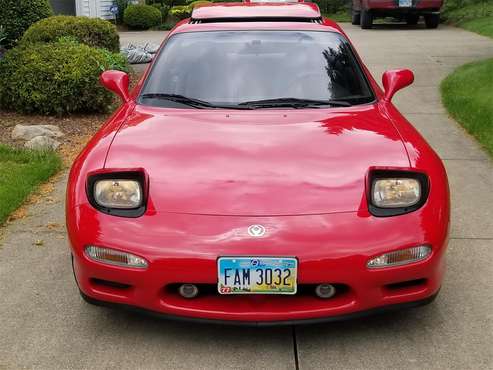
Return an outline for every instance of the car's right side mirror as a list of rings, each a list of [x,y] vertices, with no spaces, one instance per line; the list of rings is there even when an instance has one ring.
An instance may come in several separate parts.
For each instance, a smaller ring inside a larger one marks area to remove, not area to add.
[[[382,77],[382,81],[385,92],[384,101],[391,101],[395,93],[400,90],[408,86],[413,83],[414,79],[414,75],[412,71],[408,69],[398,69],[394,70],[390,70],[385,72]]]

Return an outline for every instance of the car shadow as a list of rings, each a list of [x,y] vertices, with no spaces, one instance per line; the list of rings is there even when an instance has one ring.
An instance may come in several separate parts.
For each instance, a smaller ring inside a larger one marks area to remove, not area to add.
[[[390,30],[395,31],[400,31],[421,30],[428,30],[430,29],[427,29],[424,23],[419,23],[416,25],[409,25],[405,23],[397,23],[387,22],[385,23],[375,23],[373,24],[373,28],[370,30],[363,30],[366,31],[386,31]]]

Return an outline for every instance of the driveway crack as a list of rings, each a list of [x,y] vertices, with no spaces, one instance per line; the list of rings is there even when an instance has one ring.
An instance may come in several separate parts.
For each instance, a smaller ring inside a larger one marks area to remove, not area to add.
[[[296,329],[295,326],[292,326],[292,336],[293,348],[293,352],[295,364],[295,369],[298,370],[300,369],[299,365],[298,348],[296,333]]]

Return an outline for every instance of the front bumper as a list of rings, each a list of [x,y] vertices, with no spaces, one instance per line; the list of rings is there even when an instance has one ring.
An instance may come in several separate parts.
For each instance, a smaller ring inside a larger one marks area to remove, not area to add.
[[[85,204],[68,213],[68,228],[74,260],[74,271],[81,293],[94,300],[134,307],[169,316],[232,322],[271,323],[326,320],[332,318],[344,318],[385,307],[399,307],[427,301],[439,291],[445,268],[444,254],[447,242],[448,216],[437,213],[430,206],[400,217],[376,218],[367,214],[349,213],[303,216],[255,217],[204,216],[172,214],[146,215],[137,219],[119,218],[99,213]],[[257,295],[223,296],[212,291],[193,299],[182,298],[172,287],[179,283],[203,284],[210,287],[217,283],[216,261],[219,256],[294,256],[298,258],[298,285],[305,286],[322,283],[330,283],[345,287],[331,299],[323,300],[308,292],[291,296]],[[368,259],[392,250],[428,243],[434,250],[428,259],[410,265],[371,270],[366,267]],[[85,246],[91,244],[118,249],[142,256],[149,261],[149,268],[142,270],[111,266],[92,261],[83,252]],[[262,238],[250,238],[246,232],[247,225],[261,223],[267,227],[267,235]]]
[[[80,292],[83,299],[87,302],[92,304],[111,308],[124,309],[129,311],[154,317],[161,319],[199,323],[227,325],[266,327],[275,326],[308,325],[332,322],[351,320],[374,315],[387,313],[395,311],[418,307],[432,303],[437,297],[439,292],[427,298],[417,301],[403,303],[384,306],[364,311],[341,315],[328,317],[309,319],[293,320],[271,321],[241,321],[195,318],[164,314],[128,305],[96,300]]]

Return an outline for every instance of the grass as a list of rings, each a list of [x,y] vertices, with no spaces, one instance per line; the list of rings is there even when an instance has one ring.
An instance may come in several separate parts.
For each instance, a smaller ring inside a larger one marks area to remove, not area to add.
[[[0,226],[7,220],[8,216],[20,206],[31,192],[36,189],[39,184],[47,180],[60,169],[61,165],[60,157],[54,152],[48,151],[41,152],[21,149],[16,149],[0,144]]]
[[[493,1],[481,1],[483,2],[469,3],[465,2],[464,6],[459,6],[451,7],[450,2],[446,3],[446,5],[443,14],[444,19],[449,23],[482,35],[493,38]]]
[[[489,16],[491,17],[486,17],[465,21],[459,24],[460,27],[465,29],[488,37],[493,38],[493,16]]]
[[[441,85],[442,99],[445,106],[453,118],[457,121],[472,135],[482,144],[492,157],[493,154],[493,59],[471,63],[460,67],[456,70],[443,81]]]

